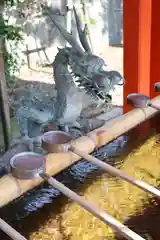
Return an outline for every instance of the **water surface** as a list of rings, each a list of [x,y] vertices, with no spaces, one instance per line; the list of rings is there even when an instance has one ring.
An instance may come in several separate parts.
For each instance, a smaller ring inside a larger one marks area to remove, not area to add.
[[[32,239],[36,240],[41,239],[55,240],[68,239],[84,239],[88,240],[113,239],[112,231],[102,223],[80,208],[77,204],[73,203],[46,183],[43,183],[42,185],[33,190],[28,192],[23,196],[0,210],[1,217],[23,234],[28,239]],[[148,198],[144,192],[116,178],[111,177],[106,174],[97,167],[86,161],[82,160],[56,176],[57,179],[78,193],[84,196],[89,200],[109,211],[114,216],[124,222],[147,239],[160,239],[160,231],[154,228],[159,225],[160,216],[159,211],[159,203],[156,199]],[[94,155],[110,163],[119,165],[132,175],[137,175],[137,179],[142,176],[147,181],[151,181],[152,184],[158,184],[158,180],[160,175],[159,171],[156,172],[158,163],[156,162],[158,157],[154,157],[152,146],[157,141],[155,150],[156,154],[159,150],[158,135],[148,143],[144,144],[144,157],[142,149],[134,152],[133,148],[143,143],[149,134],[157,134],[159,131],[159,117],[154,119],[143,124],[144,128],[139,131],[137,127],[125,135],[120,137],[111,143],[95,152]],[[152,125],[151,132],[146,131],[148,122]],[[0,232],[0,239],[9,239],[6,235]],[[140,159],[135,161],[137,165],[134,165],[134,161],[137,157],[137,155],[141,155]],[[127,157],[125,156],[132,150],[132,154]],[[151,149],[146,155],[147,149]],[[125,153],[121,154],[124,148]],[[143,167],[139,167],[140,162]],[[123,159],[125,159],[123,166]],[[134,197],[132,200],[132,194]],[[154,224],[148,224],[154,222]],[[131,202],[133,206],[131,207]]]

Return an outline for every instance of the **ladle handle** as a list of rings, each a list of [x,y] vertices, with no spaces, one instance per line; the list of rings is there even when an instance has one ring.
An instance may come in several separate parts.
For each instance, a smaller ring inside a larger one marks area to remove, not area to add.
[[[6,233],[11,239],[16,240],[28,240],[18,232],[7,223],[2,219],[0,217],[0,229]]]
[[[120,170],[115,168],[104,162],[88,154],[81,151],[74,147],[72,147],[69,149],[81,157],[96,165],[102,169],[109,173],[113,176],[117,176],[136,186],[144,190],[145,191],[150,193],[160,198],[160,191],[154,187],[142,181],[134,179],[133,177],[129,176],[125,173]]]
[[[102,221],[107,224],[117,232],[121,234],[123,236],[130,240],[144,240],[144,238],[143,238],[137,234],[121,223],[113,217],[105,212],[101,210],[100,210],[95,206],[91,204],[73,191],[68,188],[64,185],[52,177],[51,177],[47,179],[49,184],[51,185],[58,190],[71,199],[76,202],[85,209],[91,213]],[[46,177],[45,178],[46,180]]]
[[[154,104],[153,105],[151,101],[150,103],[149,101],[148,106],[153,108],[159,111],[160,109],[160,107],[159,107]]]

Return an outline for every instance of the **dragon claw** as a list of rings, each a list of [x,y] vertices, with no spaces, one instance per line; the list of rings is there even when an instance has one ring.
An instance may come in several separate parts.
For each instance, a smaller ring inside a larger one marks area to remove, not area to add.
[[[28,151],[33,152],[40,153],[42,152],[41,143],[41,136],[36,137],[32,138],[28,137],[29,136],[26,136],[22,137],[14,138],[11,144],[10,143],[10,148],[12,148],[16,145],[20,144],[24,144],[27,147]]]
[[[33,145],[34,140],[33,139],[28,137],[29,136],[24,136],[22,137],[18,137],[13,139],[10,145],[10,148],[12,148],[16,145],[20,144],[24,144],[24,145],[28,147],[26,148],[30,151],[33,151],[34,149],[34,143]]]

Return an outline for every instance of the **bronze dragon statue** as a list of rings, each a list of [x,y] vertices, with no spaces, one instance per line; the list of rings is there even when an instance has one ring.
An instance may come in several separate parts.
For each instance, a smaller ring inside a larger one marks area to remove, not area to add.
[[[106,102],[110,102],[112,98],[110,92],[114,90],[116,85],[123,85],[123,78],[119,72],[115,71],[105,71],[104,68],[106,65],[103,59],[93,54],[87,40],[86,30],[81,21],[74,6],[73,8],[74,14],[79,37],[81,45],[78,42],[72,35],[67,32],[65,28],[56,20],[55,16],[50,14],[48,8],[45,8],[48,15],[50,19],[55,25],[59,30],[62,35],[69,43],[71,47],[66,48],[68,52],[69,56],[68,60],[68,65],[74,81],[79,87],[85,89],[86,93],[90,95],[97,100],[100,100]]]
[[[53,63],[54,76],[57,93],[56,101],[49,100],[47,104],[35,97],[29,100],[27,99],[22,102],[16,113],[16,117],[18,121],[20,129],[21,137],[24,137],[20,141],[24,141],[29,146],[29,150],[35,150],[33,145],[39,144],[41,135],[44,130],[46,125],[53,123],[58,127],[62,127],[66,132],[70,126],[72,127],[81,128],[81,127],[77,120],[82,111],[83,99],[84,94],[88,94],[99,101],[110,102],[111,98],[110,91],[114,89],[116,85],[123,84],[123,78],[119,72],[115,71],[107,71],[103,70],[105,63],[103,59],[93,54],[92,53],[86,37],[85,31],[82,27],[82,24],[74,7],[74,13],[79,36],[80,41],[82,45],[79,44],[73,36],[66,31],[56,19],[47,12],[47,14],[66,40],[70,43],[71,47],[65,47],[59,50]],[[15,140],[14,144],[18,142]]]

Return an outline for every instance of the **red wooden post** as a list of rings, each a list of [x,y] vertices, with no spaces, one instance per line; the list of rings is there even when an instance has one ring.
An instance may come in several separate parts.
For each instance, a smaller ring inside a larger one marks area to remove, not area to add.
[[[123,0],[123,16],[124,38],[124,75],[125,79],[124,94],[124,113],[128,112],[132,108],[126,104],[126,98],[129,93],[135,93],[133,92],[142,93],[150,96],[151,83],[150,80],[150,65],[151,31],[152,17],[151,19],[152,13],[152,0]]]
[[[155,82],[159,82],[160,80],[160,15],[159,11],[160,7],[160,1],[156,0],[152,0],[152,19],[151,38],[151,53],[150,72],[150,79],[151,83],[150,88],[150,97],[152,98],[156,96],[157,95],[154,90],[154,88],[153,86]],[[159,116],[154,120],[152,120],[151,124],[151,128],[155,129],[155,125],[159,133],[159,127],[160,117],[160,113]],[[156,121],[156,125],[155,123]]]
[[[157,95],[154,91],[154,86],[153,88],[154,83],[160,81],[160,10],[160,1],[158,0],[152,0],[152,18],[151,37],[151,52],[150,71],[150,83],[151,81],[150,90],[150,95],[152,98]]]
[[[124,114],[133,108],[126,104],[127,95],[131,93],[141,93],[146,95],[151,96],[151,88],[155,88],[154,87],[151,81],[151,69],[150,71],[151,65],[151,45],[152,37],[151,39],[152,16],[152,0],[123,0],[123,16],[124,38],[124,75],[125,79],[124,94]],[[151,126],[149,120],[142,125],[139,125],[135,131],[133,131],[133,137],[137,136],[137,134],[145,135],[149,131]]]

